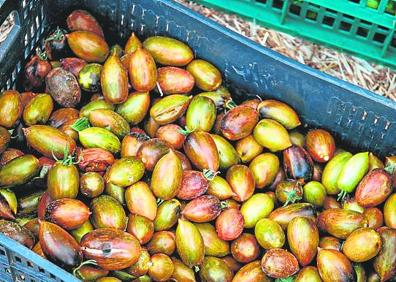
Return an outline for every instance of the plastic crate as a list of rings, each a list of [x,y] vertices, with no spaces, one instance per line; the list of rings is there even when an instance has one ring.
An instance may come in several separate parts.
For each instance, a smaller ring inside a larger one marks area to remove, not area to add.
[[[6,41],[0,47],[0,89],[18,87],[18,74],[25,61],[52,27],[64,23],[66,15],[76,8],[86,9],[93,13],[102,24],[110,42],[117,39],[125,42],[133,29],[142,38],[156,34],[172,36],[189,44],[195,52],[196,56],[213,62],[223,73],[226,86],[241,100],[258,95],[267,98],[275,98],[286,102],[296,109],[304,123],[314,127],[326,128],[335,134],[337,141],[353,148],[372,151],[382,156],[386,154],[396,154],[396,103],[353,85],[307,67],[259,45],[225,28],[170,0],[26,0],[22,1],[10,0],[1,1],[0,16],[1,23],[11,10],[17,14],[17,24]],[[40,257],[24,247],[0,234],[0,279],[7,281],[76,281],[70,274]]]
[[[242,16],[253,19],[264,26],[280,30],[287,33],[306,38],[312,41],[346,51],[367,59],[376,61],[382,64],[396,68],[396,37],[395,33],[396,25],[396,0],[271,0],[193,0],[201,4],[233,12]]]

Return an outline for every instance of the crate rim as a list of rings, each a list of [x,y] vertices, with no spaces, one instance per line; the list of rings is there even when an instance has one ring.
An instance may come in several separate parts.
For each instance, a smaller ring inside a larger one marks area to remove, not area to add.
[[[366,98],[373,100],[393,109],[396,110],[396,101],[392,100],[344,80],[335,77],[301,63],[286,56],[267,47],[263,46],[247,37],[244,36],[232,30],[225,27],[211,19],[208,18],[188,8],[183,5],[172,0],[156,0],[159,2],[165,3],[174,8],[181,11],[191,12],[191,16],[196,19],[223,33],[229,37],[238,41],[244,45],[254,49],[262,54],[269,55],[271,58],[298,70],[316,77],[327,82],[333,83],[341,88],[350,90],[350,91],[363,96]]]

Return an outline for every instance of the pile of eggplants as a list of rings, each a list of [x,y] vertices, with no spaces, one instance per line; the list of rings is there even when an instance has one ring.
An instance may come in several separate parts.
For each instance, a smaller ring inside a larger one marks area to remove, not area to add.
[[[94,17],[86,11],[76,9],[67,18],[65,27],[54,30],[34,56],[26,64],[21,79],[21,94],[15,90],[4,91],[0,97],[0,231],[84,281],[207,281],[211,282],[308,281],[396,281],[396,155],[381,160],[370,152],[352,152],[338,147],[331,133],[323,129],[303,129],[298,114],[284,102],[270,99],[252,98],[242,102],[233,101],[228,89],[223,85],[221,72],[210,62],[195,57],[193,50],[183,42],[169,37],[153,36],[142,41],[133,33],[122,48],[119,44],[109,47],[101,27]]]

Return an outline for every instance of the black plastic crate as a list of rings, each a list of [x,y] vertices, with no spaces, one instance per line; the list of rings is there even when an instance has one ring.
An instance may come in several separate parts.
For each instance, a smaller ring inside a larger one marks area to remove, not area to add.
[[[321,127],[329,130],[346,145],[359,150],[369,150],[382,156],[396,153],[396,103],[368,91],[305,66],[289,59],[223,27],[170,0],[10,0],[0,1],[0,23],[12,10],[16,15],[16,25],[5,42],[0,47],[0,89],[16,88],[18,75],[27,58],[33,53],[35,48],[54,26],[63,25],[66,16],[75,8],[88,9],[103,25],[108,41],[120,40],[124,43],[133,30],[142,38],[155,34],[167,35],[181,40],[190,45],[198,57],[211,61],[223,72],[225,83],[240,100],[257,95],[267,98],[275,98],[286,102],[296,109],[305,124],[314,127]],[[73,276],[35,254],[19,244],[0,234],[0,278],[6,281],[74,281]],[[20,261],[12,258],[19,257]]]

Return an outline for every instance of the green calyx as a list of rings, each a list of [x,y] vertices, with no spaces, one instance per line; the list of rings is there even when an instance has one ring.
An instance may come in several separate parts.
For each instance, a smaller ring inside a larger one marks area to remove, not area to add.
[[[86,278],[82,276],[79,270],[80,270],[82,266],[87,265],[92,265],[97,266],[97,262],[94,260],[89,260],[82,262],[78,267],[73,270],[73,275],[78,278],[80,279],[84,279]]]
[[[45,39],[46,43],[48,41],[58,41],[63,40],[64,36],[64,32],[59,28],[59,25],[52,35]]]
[[[229,110],[236,107],[237,105],[231,98],[225,102],[225,107],[228,111]]]
[[[293,204],[294,203],[297,201],[301,200],[303,198],[299,195],[298,194],[296,190],[292,190],[290,191],[286,191],[285,193],[287,197],[286,201],[283,206],[285,207],[286,206],[291,203]]]
[[[338,196],[337,199],[337,201],[343,201],[348,194],[348,192],[346,191],[341,190],[337,196]]]
[[[88,118],[84,117],[82,117],[75,121],[71,127],[74,130],[78,132],[83,130],[89,128],[90,126]]]
[[[186,136],[187,136],[195,130],[193,130],[189,129],[186,125],[185,129],[180,129],[179,132],[180,133]]]
[[[390,164],[385,167],[384,170],[391,175],[393,175],[394,172],[395,174],[396,168],[396,163],[392,163],[394,164]]]
[[[69,154],[69,149],[68,144],[64,149],[64,154],[63,159],[59,159],[55,156],[53,152],[52,153],[53,158],[58,162],[64,164],[62,165],[69,166],[74,164],[78,164],[80,160],[75,161],[75,159],[72,152],[72,154]],[[40,174],[41,176],[41,173]]]
[[[213,180],[216,175],[220,173],[219,171],[216,172],[212,170],[208,169],[204,169],[203,172],[203,176],[209,181]]]
[[[37,49],[36,47],[36,55],[40,58],[38,59],[46,61],[48,58],[48,57],[45,51],[40,51],[42,50],[38,47]]]

